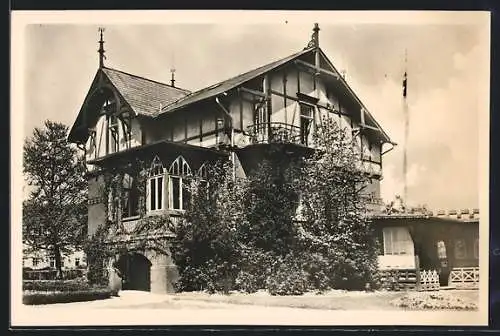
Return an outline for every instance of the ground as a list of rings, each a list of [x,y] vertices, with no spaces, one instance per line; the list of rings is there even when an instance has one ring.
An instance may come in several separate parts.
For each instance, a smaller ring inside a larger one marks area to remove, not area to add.
[[[265,293],[220,295],[211,295],[204,293],[184,293],[165,295],[134,291],[121,291],[119,297],[98,301],[47,305],[43,306],[24,306],[22,310],[43,325],[50,324],[46,318],[51,318],[64,325],[73,325],[76,317],[83,319],[83,324],[112,324],[136,324],[138,320],[145,324],[228,324],[313,324],[317,325],[348,324],[385,324],[384,321],[391,319],[390,324],[415,324],[415,319],[421,315],[430,320],[430,324],[478,324],[479,315],[477,311],[410,311],[394,306],[390,302],[405,296],[404,292],[376,292],[372,293],[333,291],[321,295],[307,294],[303,296],[287,297],[271,296]],[[478,300],[478,291],[445,291],[450,295],[472,302]]]

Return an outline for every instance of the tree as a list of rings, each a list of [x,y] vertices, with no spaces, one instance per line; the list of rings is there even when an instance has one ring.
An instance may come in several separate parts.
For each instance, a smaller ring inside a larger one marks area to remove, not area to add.
[[[28,183],[32,188],[29,197],[23,204],[23,242],[34,250],[45,250],[54,256],[58,279],[62,276],[62,254],[70,251],[82,243],[86,234],[87,200],[87,184],[85,178],[85,165],[82,157],[78,155],[78,149],[67,141],[68,127],[63,124],[46,120],[43,128],[35,128],[31,137],[25,139],[23,158],[23,172]]]
[[[246,210],[247,226],[242,228],[246,245],[282,256],[292,251],[296,240],[296,228],[294,222],[297,208],[298,194],[294,184],[300,173],[300,160],[289,155],[278,145],[269,148],[264,159],[253,172],[249,175],[248,180],[247,196],[244,201]]]
[[[172,256],[178,268],[179,274],[179,280],[178,285],[181,290],[195,290],[206,289],[210,291],[228,291],[232,286],[240,259],[238,250],[237,233],[243,214],[242,199],[244,190],[242,181],[233,181],[230,164],[221,162],[207,168],[208,173],[206,178],[194,176],[190,185],[191,201],[184,218],[177,226],[172,228],[176,236],[171,249]]]
[[[304,220],[302,224],[300,237],[304,250],[314,254],[324,261],[326,272],[330,279],[330,285],[337,288],[363,288],[366,283],[370,283],[377,269],[377,248],[370,223],[366,215],[366,206],[363,196],[362,191],[369,182],[369,177],[360,167],[360,155],[354,140],[345,130],[340,129],[336,122],[330,119],[325,119],[315,133],[315,142],[318,148],[312,155],[304,160],[304,165],[301,184],[301,210]]]

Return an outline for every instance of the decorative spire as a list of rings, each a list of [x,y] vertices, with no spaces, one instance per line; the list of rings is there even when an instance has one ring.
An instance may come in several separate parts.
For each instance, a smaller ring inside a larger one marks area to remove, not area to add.
[[[103,32],[106,30],[102,27],[99,27],[98,30],[100,34],[99,47],[98,54],[99,52],[99,68],[105,67],[104,66],[104,59],[106,59],[106,57],[104,54],[105,52],[104,47]]]
[[[175,87],[175,73],[176,69],[175,68],[171,68],[170,70],[171,74],[171,86],[174,87]]]
[[[317,23],[314,24],[313,33],[311,39],[307,45],[305,49],[312,48],[319,48],[319,29],[320,31],[319,24]]]

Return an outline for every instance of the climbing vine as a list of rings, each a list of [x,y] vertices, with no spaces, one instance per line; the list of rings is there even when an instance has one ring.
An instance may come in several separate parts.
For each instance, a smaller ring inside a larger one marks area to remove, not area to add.
[[[173,225],[170,214],[146,215],[146,186],[149,169],[149,164],[137,158],[134,163],[125,167],[102,170],[102,183],[99,188],[100,199],[104,206],[104,215],[105,221],[92,236],[88,237],[84,248],[87,255],[89,267],[88,279],[90,283],[102,284],[107,282],[108,276],[107,270],[109,260],[129,251],[138,251],[153,250],[165,254],[169,253],[168,233],[172,231]],[[136,178],[136,186],[138,194],[138,210],[139,220],[129,233],[122,224],[122,207],[124,195],[123,190],[123,180],[126,173]],[[117,259],[113,267],[117,267]]]

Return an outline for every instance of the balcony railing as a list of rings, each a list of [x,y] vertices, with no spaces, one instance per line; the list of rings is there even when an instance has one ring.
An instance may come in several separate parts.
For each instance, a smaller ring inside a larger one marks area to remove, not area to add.
[[[301,132],[301,127],[281,122],[267,122],[265,123],[258,123],[248,127],[248,131],[252,143],[256,144],[265,143],[290,143],[304,145],[308,146],[308,134]]]

